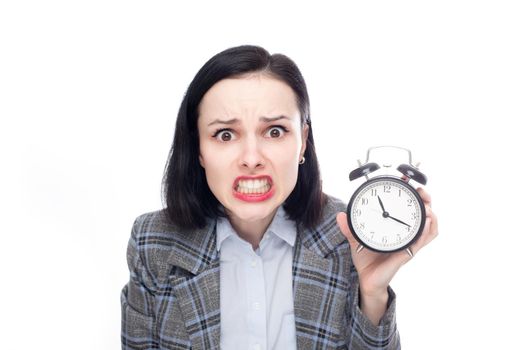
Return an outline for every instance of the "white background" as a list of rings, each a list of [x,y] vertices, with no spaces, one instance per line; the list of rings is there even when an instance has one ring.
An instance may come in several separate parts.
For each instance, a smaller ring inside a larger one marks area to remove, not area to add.
[[[172,139],[177,111],[188,83],[207,59],[223,49],[242,44],[256,44],[291,57],[301,68],[309,88],[315,137],[326,192],[347,201],[357,184],[348,183],[348,174],[372,145],[392,144],[409,147],[429,179],[428,188],[440,223],[440,236],[399,271],[392,284],[398,296],[397,319],[404,349],[504,349],[522,346],[524,302],[523,272],[524,214],[523,118],[525,113],[525,10],[520,1],[455,1],[362,1],[357,3],[329,2],[310,4],[304,2],[150,1],[3,1],[0,6],[0,256],[1,282],[0,311],[2,348],[81,349],[116,349],[120,347],[120,291],[128,278],[125,253],[133,219],[139,214],[161,208],[160,183]]]

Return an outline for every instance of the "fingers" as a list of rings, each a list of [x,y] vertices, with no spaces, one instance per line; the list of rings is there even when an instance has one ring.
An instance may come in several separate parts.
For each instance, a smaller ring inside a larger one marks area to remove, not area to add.
[[[432,213],[432,209],[430,205],[425,203],[424,205],[426,216],[426,218],[431,217]]]
[[[429,234],[431,239],[430,238],[429,242],[435,238],[437,237],[439,231],[438,226],[438,219],[434,212],[431,209],[430,211],[430,215],[429,217],[431,221],[430,224]],[[428,218],[428,213],[427,216]]]
[[[432,209],[431,198],[430,194],[423,189],[420,186],[417,190],[423,201],[425,206],[426,215],[425,222],[425,226],[422,234],[418,241],[411,247],[414,254],[420,249],[432,241],[438,234],[438,221],[436,216]]]
[[[418,189],[417,187],[417,191],[421,197],[424,203],[429,205],[431,208],[431,198],[430,194],[423,189],[424,188],[419,187]]]
[[[425,204],[426,217],[425,230],[428,223],[428,234],[432,241],[437,235],[438,233],[438,220],[436,215],[429,204]]]
[[[423,247],[429,243],[438,236],[438,221],[437,217],[430,207],[427,211],[425,225],[421,236],[411,247],[412,251],[414,255]]]

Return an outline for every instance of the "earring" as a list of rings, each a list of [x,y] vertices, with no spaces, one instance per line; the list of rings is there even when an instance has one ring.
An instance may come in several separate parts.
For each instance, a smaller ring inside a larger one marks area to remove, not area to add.
[[[305,157],[303,156],[301,160],[299,162],[300,166],[301,165],[305,163]]]

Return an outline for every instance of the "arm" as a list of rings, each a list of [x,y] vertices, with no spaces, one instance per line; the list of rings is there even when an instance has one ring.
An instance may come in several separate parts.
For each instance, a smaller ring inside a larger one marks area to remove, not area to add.
[[[387,309],[387,305],[389,298],[389,294],[387,289],[376,295],[365,295],[360,290],[360,296],[359,294],[360,301],[359,305],[361,310],[374,325],[378,325],[382,317]]]
[[[153,282],[149,277],[142,261],[140,253],[137,247],[137,221],[135,221],[129,242],[127,252],[127,257],[130,274],[130,280],[123,289],[121,295],[121,309],[122,313],[121,334],[122,350],[140,349],[158,349],[159,345],[157,337],[156,324],[154,309],[155,299],[153,291]]]
[[[417,188],[424,202],[426,210],[426,221],[422,235],[411,247],[412,254],[407,254],[403,251],[394,252],[387,254],[377,253],[367,249],[358,249],[359,245],[348,226],[346,214],[342,212],[337,215],[337,221],[341,231],[346,237],[350,245],[352,262],[350,279],[351,283],[350,297],[352,301],[349,307],[350,313],[350,348],[363,349],[371,348],[378,349],[395,349],[400,348],[395,322],[394,303],[394,295],[389,286],[390,282],[397,272],[403,265],[411,260],[412,256],[436,237],[438,233],[437,219],[431,208],[430,196],[423,189]],[[360,339],[354,344],[354,333]]]
[[[400,339],[395,320],[396,299],[395,294],[389,286],[387,292],[387,298],[384,305],[379,305],[379,309],[383,308],[385,311],[381,313],[377,322],[373,322],[369,316],[364,311],[362,306],[363,302],[360,295],[359,280],[357,272],[352,265],[350,281],[350,289],[347,308],[350,312],[349,319],[349,324],[347,336],[347,343],[348,349],[400,349]]]

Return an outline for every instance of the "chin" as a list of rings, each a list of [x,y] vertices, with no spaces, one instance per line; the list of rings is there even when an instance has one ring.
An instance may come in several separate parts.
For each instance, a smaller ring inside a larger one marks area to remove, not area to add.
[[[229,208],[229,215],[233,214],[237,218],[243,221],[248,222],[254,222],[266,218],[274,213],[280,205],[276,202],[272,201],[271,202],[259,203],[236,203]]]
[[[233,212],[235,216],[244,221],[248,221],[248,222],[260,220],[265,218],[272,214],[277,208],[277,206],[262,206],[258,205],[260,206],[249,208],[238,208]]]

